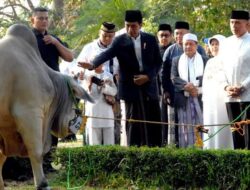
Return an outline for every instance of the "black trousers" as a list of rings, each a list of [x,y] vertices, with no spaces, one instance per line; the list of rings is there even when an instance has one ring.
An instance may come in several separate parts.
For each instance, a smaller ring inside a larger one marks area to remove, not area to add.
[[[141,146],[146,145],[150,147],[158,146],[161,147],[162,145],[162,126],[161,124],[157,124],[138,122],[126,122],[127,141],[129,146]],[[159,100],[153,100],[147,97],[142,97],[140,100],[131,102],[125,101],[126,117],[126,119],[133,119],[140,120],[155,121],[160,122],[161,120],[161,115],[159,103]]]
[[[233,137],[234,149],[246,149],[244,148],[250,149],[250,138],[249,127],[250,125],[245,125],[243,128],[244,134],[243,136],[239,133],[236,131],[232,133]],[[230,121],[232,121],[238,117],[245,109],[250,103],[250,102],[227,102],[226,105],[228,116]],[[245,120],[250,119],[250,107],[244,114],[235,121],[236,122],[243,120]]]
[[[169,122],[168,117],[168,104],[164,103],[163,96],[161,99],[161,116],[162,122],[167,123]],[[163,123],[162,135],[163,145],[167,145],[168,143],[168,125],[164,124]]]

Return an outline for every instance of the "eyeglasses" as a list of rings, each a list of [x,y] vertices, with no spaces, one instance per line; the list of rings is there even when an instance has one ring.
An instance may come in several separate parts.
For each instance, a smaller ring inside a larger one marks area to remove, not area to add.
[[[170,34],[161,34],[160,36],[161,38],[166,37],[167,38],[171,36]]]

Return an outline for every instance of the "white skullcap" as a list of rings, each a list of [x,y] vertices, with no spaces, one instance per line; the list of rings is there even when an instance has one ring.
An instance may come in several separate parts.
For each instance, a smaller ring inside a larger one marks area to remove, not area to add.
[[[218,40],[220,46],[221,43],[226,37],[222,35],[218,34],[215,35],[208,39],[208,45],[211,46],[211,41],[214,39]]]
[[[183,41],[191,40],[197,42],[198,42],[197,36],[196,35],[191,33],[188,33],[183,36]]]

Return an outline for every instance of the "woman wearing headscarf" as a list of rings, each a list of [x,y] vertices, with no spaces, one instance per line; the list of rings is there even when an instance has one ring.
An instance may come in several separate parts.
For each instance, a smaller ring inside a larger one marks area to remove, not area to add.
[[[217,34],[209,39],[208,43],[211,53],[213,57],[207,62],[203,78],[203,113],[204,125],[216,125],[207,127],[209,129],[208,134],[204,134],[204,149],[233,149],[233,144],[231,131],[229,126],[224,126],[219,124],[224,124],[229,123],[229,121],[224,101],[225,93],[221,87],[222,75],[223,77],[222,70],[222,64],[218,57],[219,47],[222,42],[225,38],[223,35]]]

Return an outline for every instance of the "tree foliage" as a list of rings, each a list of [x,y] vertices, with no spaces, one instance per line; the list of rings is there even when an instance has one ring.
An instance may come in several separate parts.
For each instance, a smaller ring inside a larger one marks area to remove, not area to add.
[[[0,36],[3,36],[7,28],[12,24],[16,22],[19,22],[23,20],[23,17],[26,12],[29,12],[31,7],[30,7],[28,3],[28,6],[24,6],[24,3],[18,0],[14,0],[12,1],[8,0],[4,0],[0,5]]]
[[[180,20],[186,21],[190,23],[191,31],[198,34],[199,38],[205,37],[209,37],[217,33],[223,34],[227,36],[231,34],[229,27],[229,17],[232,9],[250,10],[249,0],[181,0],[176,3],[176,0],[149,0],[146,12],[153,18],[152,22],[160,23],[163,22],[168,23],[174,26],[175,21]]]
[[[6,31],[7,28],[11,25],[15,23],[23,23],[29,25],[30,21],[30,17],[31,13],[35,6],[32,0],[3,0],[0,4],[0,37],[4,35]],[[42,2],[41,0],[41,5],[45,6],[51,3],[53,1],[49,0],[43,0]]]
[[[74,25],[72,29],[70,38],[71,38],[73,46],[77,49],[82,48],[82,45],[98,37],[98,33],[100,26],[102,22],[107,21],[115,23],[118,29],[123,28],[124,24],[124,14],[125,10],[130,9],[142,9],[143,3],[136,0],[132,0],[128,1],[124,0],[85,0],[78,10],[79,17],[75,20]]]
[[[200,40],[204,37],[209,37],[217,33],[223,34],[227,36],[231,34],[229,27],[229,16],[232,9],[237,9],[250,10],[250,5],[249,0],[180,0],[177,4],[176,0],[66,0],[41,0],[41,6],[51,6],[50,18],[51,22],[50,31],[54,33],[64,40],[67,41],[71,48],[79,51],[83,45],[92,40],[97,38],[100,25],[104,21],[110,21],[116,23],[118,30],[124,27],[124,12],[128,9],[141,9],[144,17],[144,30],[152,33],[156,32],[159,23],[170,23],[174,28],[174,23],[178,20],[184,20],[190,22],[191,31],[197,34]],[[34,4],[32,0],[4,0],[2,4],[0,4],[0,36],[3,36],[7,27],[14,23],[19,22],[29,24],[29,16],[34,7]]]

